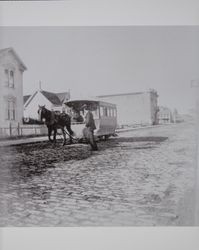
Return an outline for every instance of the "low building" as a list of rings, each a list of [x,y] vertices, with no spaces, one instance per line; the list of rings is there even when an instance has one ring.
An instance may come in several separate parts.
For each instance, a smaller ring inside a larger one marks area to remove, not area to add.
[[[127,93],[123,94],[103,95],[97,97],[103,100],[117,105],[117,115],[118,125],[119,127],[123,126],[146,125],[153,125],[158,123],[157,118],[158,107],[157,104],[158,95],[156,91],[154,90],[148,90],[150,91],[143,92]]]
[[[70,98],[70,94],[69,92],[55,93],[45,91],[40,89],[40,90],[35,91],[32,95],[28,95],[24,96],[24,118],[27,119],[31,118],[34,119],[38,119],[38,113],[37,113],[39,104],[40,105],[45,105],[46,108],[50,110],[61,111],[62,111],[62,109],[65,105],[64,103],[68,101]]]
[[[6,128],[10,126],[18,126],[18,124],[22,123],[23,111],[23,72],[27,69],[25,65],[17,54],[13,48],[8,48],[0,50],[0,128]]]
[[[158,115],[158,124],[165,124],[174,122],[173,120],[172,111],[167,107],[160,106],[159,108]]]
[[[178,109],[174,109],[174,110],[172,114],[173,122],[175,123],[179,123],[184,121],[183,115],[179,114],[177,110]]]

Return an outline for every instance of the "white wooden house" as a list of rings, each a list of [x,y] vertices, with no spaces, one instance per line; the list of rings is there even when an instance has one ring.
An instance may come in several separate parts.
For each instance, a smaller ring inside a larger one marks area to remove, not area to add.
[[[11,126],[16,126],[22,123],[23,111],[23,72],[27,69],[25,65],[17,54],[13,48],[8,48],[0,50],[0,128],[5,128]]]
[[[27,118],[38,119],[38,113],[37,113],[39,104],[40,105],[45,105],[46,108],[50,110],[53,110],[62,111],[62,109],[65,105],[64,103],[70,99],[70,94],[69,92],[57,93],[48,92],[40,89],[40,90],[35,91],[32,95],[28,95],[24,96],[24,118],[27,119]]]

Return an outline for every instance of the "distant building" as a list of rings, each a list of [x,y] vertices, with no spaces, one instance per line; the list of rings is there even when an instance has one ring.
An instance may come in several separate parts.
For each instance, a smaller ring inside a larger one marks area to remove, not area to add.
[[[158,95],[156,91],[154,90],[148,90],[150,91],[143,92],[127,93],[123,94],[103,95],[97,97],[100,98],[100,99],[117,105],[117,114],[118,126],[122,126],[143,125],[152,125],[157,124],[157,114],[158,108],[157,103]]]
[[[17,54],[13,48],[8,48],[0,50],[0,127],[9,127],[11,123],[11,125],[15,126],[19,123],[22,123],[23,111],[23,72],[27,69],[25,65]]]
[[[158,123],[161,124],[171,123],[174,122],[172,114],[172,112],[169,108],[161,106],[159,107],[158,116]]]
[[[38,113],[37,113],[39,104],[40,105],[45,105],[46,108],[50,110],[61,111],[64,105],[64,103],[70,99],[70,94],[69,92],[57,93],[48,92],[43,90],[36,90],[32,95],[28,95],[24,96],[24,117],[27,118],[38,119]]]
[[[174,110],[172,114],[173,122],[175,123],[179,123],[184,121],[183,115],[179,114],[177,110],[178,109],[174,109]]]

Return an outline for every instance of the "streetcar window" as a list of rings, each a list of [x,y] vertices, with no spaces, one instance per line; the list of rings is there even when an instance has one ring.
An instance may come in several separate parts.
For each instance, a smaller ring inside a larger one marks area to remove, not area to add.
[[[116,109],[113,109],[113,116],[116,117]]]
[[[112,117],[116,116],[116,110],[114,108],[110,107],[102,107],[101,105],[100,110],[100,115],[103,116],[108,117]]]
[[[108,116],[108,112],[107,107],[104,107],[103,110],[103,114],[104,116]]]
[[[113,110],[114,109],[110,108],[110,116],[113,117]]]
[[[115,109],[113,107],[112,112],[112,116],[115,117]]]
[[[111,108],[108,108],[108,116],[111,117]]]
[[[107,115],[109,118],[110,114],[110,110],[111,109],[107,108]]]
[[[100,115],[103,116],[103,108],[104,107],[100,106]]]
[[[113,108],[111,109],[112,117],[114,117],[114,109]]]
[[[114,117],[115,116],[114,109],[112,109],[112,116]]]

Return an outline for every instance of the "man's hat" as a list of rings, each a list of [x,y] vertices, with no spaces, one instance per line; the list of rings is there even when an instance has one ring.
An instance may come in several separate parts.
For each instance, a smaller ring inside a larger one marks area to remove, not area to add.
[[[86,104],[83,104],[81,108],[88,109],[90,107]]]

